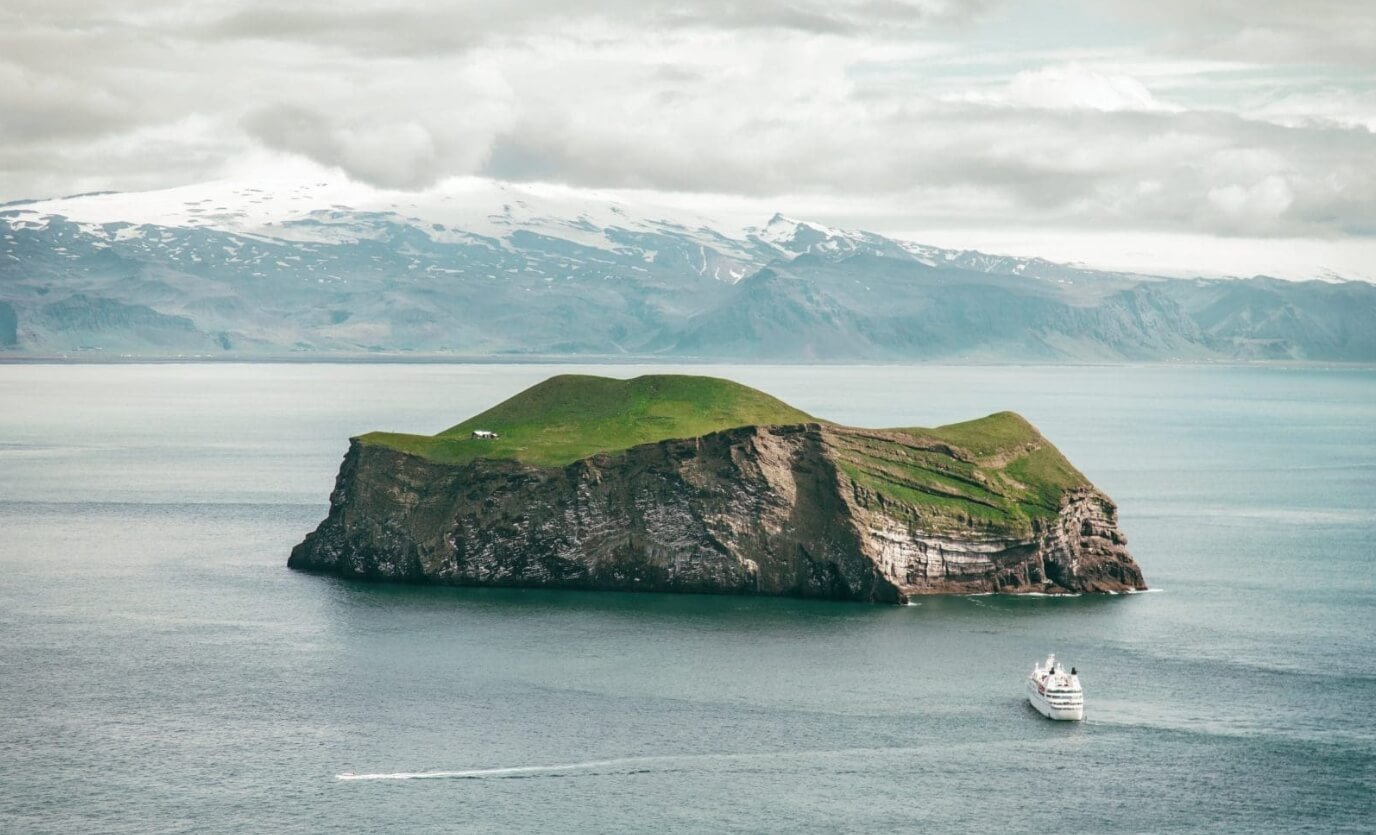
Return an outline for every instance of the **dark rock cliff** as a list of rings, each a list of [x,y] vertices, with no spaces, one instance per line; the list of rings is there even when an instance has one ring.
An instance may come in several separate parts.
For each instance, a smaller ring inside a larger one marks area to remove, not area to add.
[[[897,603],[919,594],[990,592],[1109,592],[1146,588],[1141,572],[1127,551],[1112,501],[1090,486],[1067,489],[1059,495],[1059,510],[1020,526],[947,516],[876,493],[846,473],[847,446],[874,437],[864,432],[825,424],[735,428],[693,439],[665,441],[582,459],[562,468],[536,467],[510,460],[481,459],[461,464],[440,463],[354,439],[339,474],[328,517],[290,554],[289,567],[351,578],[468,585],[783,595]]]

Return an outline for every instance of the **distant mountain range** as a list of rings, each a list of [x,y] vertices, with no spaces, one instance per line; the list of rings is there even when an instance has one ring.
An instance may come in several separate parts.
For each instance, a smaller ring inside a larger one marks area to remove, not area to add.
[[[1251,360],[1376,361],[1376,286],[1365,282],[1166,278],[1099,271],[1045,261],[949,250],[777,216],[760,226],[737,227],[684,213],[616,202],[591,193],[463,179],[418,195],[378,192],[348,183],[311,183],[261,189],[220,183],[141,193],[107,193],[0,205],[0,356],[162,357],[529,356],[575,355],[789,361],[1090,361]]]

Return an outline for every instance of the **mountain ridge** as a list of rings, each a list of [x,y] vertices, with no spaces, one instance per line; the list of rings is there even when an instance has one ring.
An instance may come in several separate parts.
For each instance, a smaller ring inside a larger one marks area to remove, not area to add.
[[[762,226],[725,225],[691,212],[631,206],[573,190],[468,182],[411,201],[334,182],[269,189],[227,185],[127,194],[102,193],[0,206],[0,356],[64,355],[128,357],[593,356],[834,361],[1190,361],[1249,360],[1376,361],[1376,285],[1356,282],[1167,278],[935,247],[774,215]]]

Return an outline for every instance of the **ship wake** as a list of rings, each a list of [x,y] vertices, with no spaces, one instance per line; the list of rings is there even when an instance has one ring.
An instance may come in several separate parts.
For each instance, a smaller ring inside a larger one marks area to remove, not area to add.
[[[548,776],[582,772],[616,771],[620,773],[648,770],[652,767],[690,759],[722,758],[718,755],[620,758],[560,764],[444,771],[373,773],[358,773],[346,772],[336,775],[336,780],[345,781],[411,780],[422,779],[482,779]]]
[[[592,760],[569,763],[458,770],[363,773],[343,772],[334,776],[340,781],[464,780],[500,779],[608,774],[630,774],[671,771],[706,762],[733,763],[765,760],[770,761],[807,760],[819,758],[894,754],[912,750],[905,748],[863,748],[815,751],[665,755]]]

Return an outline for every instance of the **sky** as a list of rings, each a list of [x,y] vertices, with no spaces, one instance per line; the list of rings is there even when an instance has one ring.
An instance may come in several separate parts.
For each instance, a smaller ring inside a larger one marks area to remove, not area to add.
[[[463,175],[611,190],[714,212],[785,214],[932,243],[1166,273],[1376,276],[1376,3],[1369,0],[1023,0],[702,0],[474,0],[470,2],[347,0],[0,0],[0,201],[108,190],[152,189],[223,179],[250,182],[280,170],[323,170],[383,189],[422,190]]]

